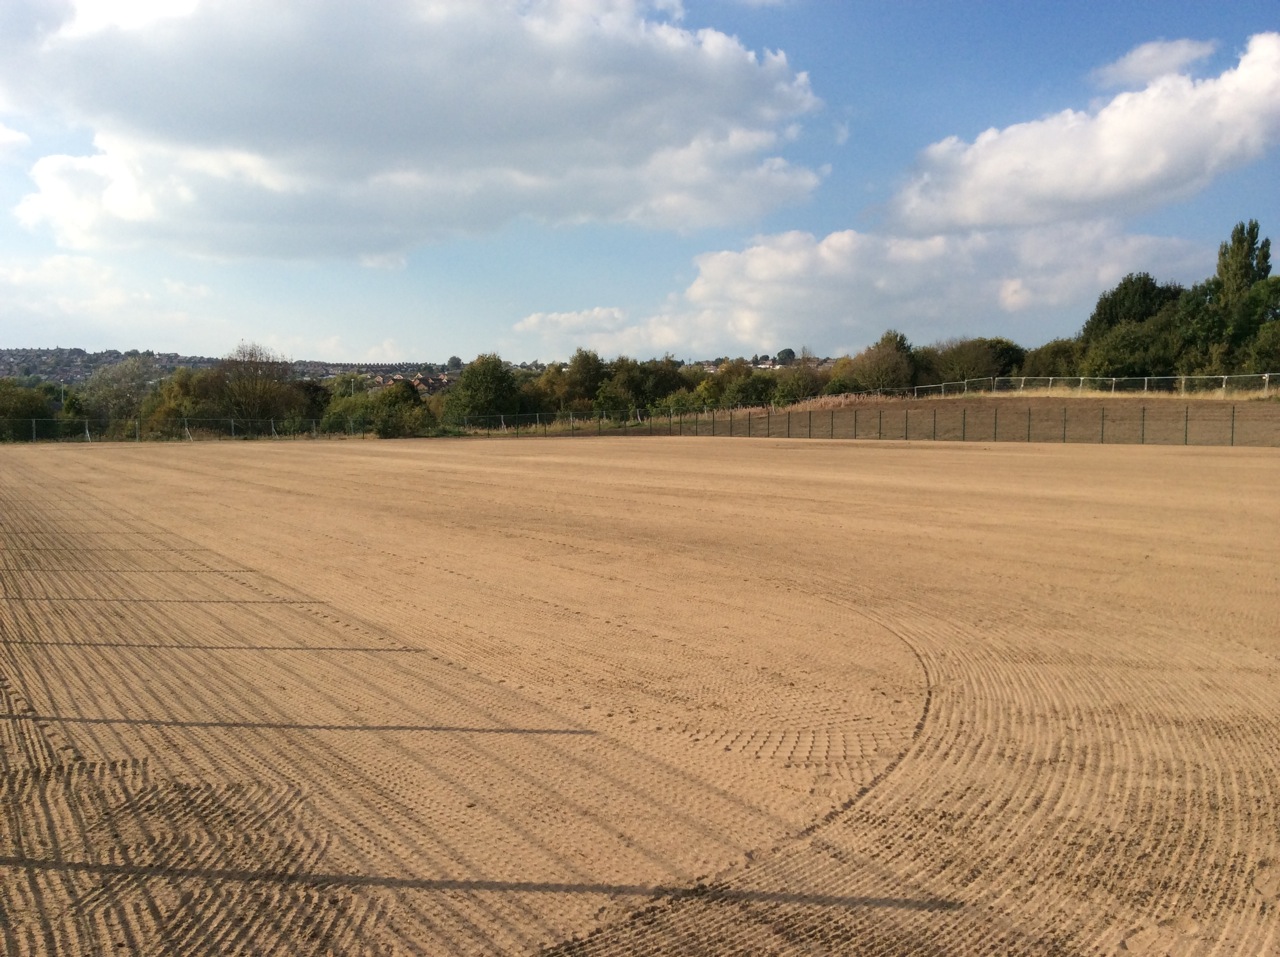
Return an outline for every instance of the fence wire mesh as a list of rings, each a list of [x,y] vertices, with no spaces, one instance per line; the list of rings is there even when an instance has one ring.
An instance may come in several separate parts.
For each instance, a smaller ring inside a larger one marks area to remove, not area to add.
[[[900,399],[805,410],[761,408],[662,413],[634,410],[588,413],[551,413],[466,417],[391,437],[482,436],[497,437],[582,437],[601,435],[908,441],[1280,446],[1280,401],[1227,402],[1090,398],[1017,397],[991,392],[945,401]],[[97,420],[89,418],[37,419],[0,419],[0,442],[188,441],[366,439],[380,436],[371,422],[354,419],[339,422],[308,419],[270,420],[233,419]]]

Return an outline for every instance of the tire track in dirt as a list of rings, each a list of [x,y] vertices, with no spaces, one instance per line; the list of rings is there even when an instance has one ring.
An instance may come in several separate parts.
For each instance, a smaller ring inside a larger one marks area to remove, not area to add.
[[[917,722],[915,730],[915,733],[919,734],[919,731],[922,721],[921,722]]]
[[[492,934],[492,930],[488,931],[480,931],[480,924],[476,924],[473,920],[470,930],[462,931],[457,932],[466,935],[470,935],[475,938],[484,939],[484,934]],[[375,838],[375,843],[387,843],[391,844],[402,842],[404,835],[386,834],[379,838]],[[146,938],[148,933],[154,933],[155,920],[153,920],[145,928],[141,929],[134,928],[132,932],[134,936],[141,939]],[[155,615],[155,622],[146,628],[153,629],[163,626],[165,619],[168,615],[159,612],[153,613],[147,612],[143,608],[143,614],[148,615]],[[492,925],[495,920],[506,920],[510,925],[512,919],[500,919],[497,912],[494,912],[492,907],[481,907],[481,910],[488,911],[488,916],[485,916],[481,924],[485,921]],[[60,672],[68,675],[73,674],[76,669],[73,665],[64,664],[63,667],[48,669],[52,672]],[[151,902],[150,905],[142,908],[141,912],[151,913],[164,912],[164,907]],[[171,685],[164,688],[165,696],[170,696],[177,697],[183,687]],[[127,682],[123,673],[120,677],[125,681],[112,681],[104,682],[111,687],[118,687]],[[604,898],[608,898],[611,893],[606,885],[602,885],[600,892]],[[507,774],[518,774],[519,769],[509,765],[507,769]],[[530,913],[526,911],[520,915],[520,919],[525,922],[529,921]],[[182,542],[184,551],[192,551],[189,548],[189,542]],[[311,693],[311,697],[315,697],[316,688],[313,685],[310,689]],[[244,768],[244,770],[256,770],[260,774],[262,769],[256,769]],[[627,787],[627,783],[621,781],[619,786]],[[579,814],[580,818],[584,813],[584,809],[579,809]],[[586,885],[595,885],[589,879]],[[84,542],[78,541],[76,546],[81,546]],[[531,835],[526,835],[526,839],[532,839]],[[28,601],[23,605],[29,605],[33,604]],[[124,642],[115,642],[115,644],[124,644]],[[517,943],[522,937],[516,937]],[[667,815],[669,819],[669,809]],[[563,754],[561,758],[563,761]]]
[[[808,478],[786,499],[790,537],[748,528],[737,539],[752,561],[730,565],[739,596],[705,568],[727,525],[774,501],[748,482],[743,500],[717,512],[685,471],[662,485],[661,506],[679,516],[675,548],[662,552],[659,527],[618,520],[619,494],[575,494],[571,508],[545,491],[537,472],[514,494],[507,461],[467,455],[432,497],[465,497],[477,463],[498,463],[464,513],[410,503],[402,522],[433,529],[430,550],[409,550],[388,533],[398,521],[377,505],[323,523],[328,543],[319,556],[298,550],[316,531],[315,512],[287,505],[289,462],[237,462],[258,477],[240,526],[216,547],[169,511],[93,528],[130,549],[169,543],[227,569],[243,605],[158,605],[64,609],[17,601],[5,619],[40,629],[54,617],[108,647],[168,628],[184,652],[147,639],[116,665],[71,656],[74,644],[9,643],[28,676],[52,669],[87,696],[95,672],[116,690],[79,716],[43,707],[68,689],[32,684],[33,713],[107,723],[50,722],[94,760],[103,748],[146,753],[151,775],[174,776],[192,754],[204,783],[248,781],[295,789],[328,837],[314,871],[275,882],[392,878],[353,889],[370,935],[410,950],[527,951],[570,937],[562,952],[976,953],[1264,953],[1276,946],[1277,681],[1266,575],[1223,576],[1213,563],[1129,553],[1161,535],[1138,528],[1108,532],[1106,549],[1061,539],[1033,543],[1055,557],[1009,563],[998,552],[1023,545],[996,521],[948,498],[957,520],[974,522],[980,547],[963,552],[961,532],[927,522],[924,534],[966,564],[944,570],[892,550],[857,576],[808,552],[832,522],[875,540],[912,518],[896,493],[873,490],[885,515],[840,498],[845,510],[817,507],[838,483]],[[858,673],[845,648],[881,649],[892,631],[911,640],[929,677],[928,717],[886,773],[895,738],[860,737],[866,724],[898,729],[910,697],[890,655]],[[525,727],[571,723],[594,734],[498,748],[484,735],[434,739],[358,728],[404,726],[430,700],[436,728],[523,718]],[[604,869],[574,855],[583,846],[667,827],[674,806],[682,844],[737,832],[742,857],[707,868],[654,835]],[[422,487],[415,474],[379,469],[377,482],[311,487],[320,506],[376,486],[403,497]],[[644,800],[603,806],[547,777],[552,766]],[[331,650],[351,641],[370,651],[339,666],[269,652],[309,642]],[[548,866],[546,881],[505,880],[501,857],[532,852]],[[765,782],[778,789],[809,787],[810,798],[752,807]],[[240,644],[255,656],[217,655],[226,673],[210,672],[193,650]],[[210,886],[194,893],[224,916],[247,904]],[[1094,523],[1122,522],[1125,514],[1074,495]],[[409,677],[377,647],[415,651]],[[229,472],[197,457],[205,481],[226,482]],[[821,653],[810,654],[800,631],[822,627]],[[848,760],[865,739],[881,749],[861,764]],[[342,759],[329,782],[304,771]],[[129,687],[129,673],[148,673],[152,690]],[[835,673],[860,690],[842,701]],[[476,843],[497,839],[500,854],[484,857]],[[1055,571],[1049,585],[1030,579],[1035,568]],[[402,468],[415,457],[394,447],[388,453]],[[658,560],[667,575],[632,575]],[[79,491],[108,487],[82,473]],[[655,601],[674,613],[658,626]],[[113,458],[116,475],[140,474]],[[218,713],[206,729],[194,711]],[[271,747],[294,755],[282,768]],[[342,596],[377,596],[368,606]]]

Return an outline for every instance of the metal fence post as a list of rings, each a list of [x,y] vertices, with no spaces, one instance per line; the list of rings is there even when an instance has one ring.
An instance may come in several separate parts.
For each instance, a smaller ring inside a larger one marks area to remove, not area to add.
[[[1032,412],[1031,407],[1028,407],[1027,414],[1027,443],[1030,444],[1032,440]]]
[[[937,409],[936,406],[932,411],[932,440],[937,441]]]
[[[993,442],[998,442],[998,406],[993,409]]]
[[[966,442],[967,434],[967,408],[962,408],[962,431],[961,440]]]
[[[1100,426],[1100,444],[1105,444],[1105,406],[1101,407]]]
[[[878,409],[878,416],[877,439],[879,440],[883,438],[883,409]]]
[[[1189,431],[1189,404],[1184,411],[1184,445],[1188,445]]]
[[[1145,444],[1145,406],[1141,407],[1140,428],[1140,444]]]
[[[1230,441],[1230,446],[1234,446],[1236,410],[1236,406],[1233,404],[1231,408],[1231,418]]]
[[[853,420],[853,439],[857,440],[858,434],[858,428],[857,424],[858,416],[858,410],[856,405],[854,409]]]

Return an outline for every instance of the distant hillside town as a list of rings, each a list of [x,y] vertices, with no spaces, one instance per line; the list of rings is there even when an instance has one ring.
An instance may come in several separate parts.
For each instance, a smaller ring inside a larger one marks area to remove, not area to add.
[[[0,348],[0,378],[14,378],[28,385],[48,382],[70,386],[84,384],[98,369],[115,365],[128,358],[140,356],[150,358],[163,376],[181,367],[197,370],[210,369],[222,361],[222,357],[189,356],[140,350],[88,352],[82,348]],[[425,380],[436,379],[450,371],[460,369],[462,364],[455,356],[453,361],[439,364],[419,362],[379,363],[351,363],[296,360],[291,363],[298,379],[317,381],[352,373],[368,374],[380,383],[401,378]]]

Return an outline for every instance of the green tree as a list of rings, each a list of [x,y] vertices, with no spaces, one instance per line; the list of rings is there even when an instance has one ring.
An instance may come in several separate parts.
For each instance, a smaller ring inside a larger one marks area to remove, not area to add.
[[[1020,374],[1030,377],[1068,377],[1080,374],[1081,349],[1078,340],[1060,338],[1051,341],[1039,347],[1027,351],[1020,368]]]
[[[905,335],[895,330],[887,330],[875,344],[865,349],[853,358],[852,370],[857,380],[872,390],[887,390],[907,387],[913,384],[915,372],[912,348]]]
[[[382,438],[392,438],[421,436],[433,429],[436,424],[430,409],[423,403],[417,389],[411,382],[402,380],[394,383],[371,396],[368,405],[369,420],[375,434]]]
[[[33,434],[31,420],[45,420],[53,418],[48,397],[38,389],[23,387],[11,378],[0,378],[0,439],[11,440],[30,440]],[[47,434],[47,423],[39,423],[36,428],[37,434]]]
[[[463,369],[447,396],[445,406],[447,414],[453,418],[472,416],[512,415],[518,412],[520,404],[520,392],[513,373],[496,353],[480,354]]]
[[[994,359],[997,376],[1009,376],[1020,368],[1026,357],[1026,349],[1011,340],[1001,337],[986,337],[979,340],[987,345]]]
[[[1270,239],[1266,238],[1259,241],[1260,226],[1256,219],[1246,223],[1240,222],[1233,228],[1230,239],[1220,245],[1216,277],[1221,284],[1221,302],[1225,308],[1230,309],[1245,299],[1255,284],[1267,279],[1270,274]]]
[[[1000,362],[986,339],[957,338],[938,343],[935,368],[943,382],[955,382],[999,375]]]
[[[284,419],[297,413],[302,401],[300,394],[293,386],[294,372],[292,364],[282,355],[260,344],[243,341],[220,361],[217,368],[222,375],[224,406],[227,415],[237,419],[264,421],[270,419]]]
[[[81,402],[91,415],[102,420],[117,421],[136,418],[140,415],[144,402],[155,386],[160,376],[153,359],[148,356],[134,355],[108,366],[99,367],[90,377],[81,391]]]
[[[354,372],[341,372],[326,382],[331,395],[335,397],[348,396],[370,391],[375,386],[372,378],[368,373]]]
[[[729,408],[740,407],[756,407],[772,404],[777,386],[777,381],[774,376],[759,370],[753,370],[749,376],[736,378],[728,384],[721,398],[722,406]]]
[[[831,369],[829,377],[822,390],[823,394],[836,395],[865,391],[856,374],[856,365],[850,356],[842,356],[836,360]]]
[[[776,364],[780,366],[786,366],[795,361],[796,355],[795,350],[788,348],[784,348],[777,353],[775,359]]]
[[[641,389],[636,398],[642,406],[651,407],[668,395],[684,387],[684,379],[681,373],[681,363],[668,353],[663,358],[646,360],[641,365]]]
[[[184,419],[213,419],[223,415],[225,376],[218,370],[194,370],[181,366],[160,382],[143,404],[142,413],[150,429],[162,429]]]
[[[818,371],[818,360],[809,349],[803,347],[799,361],[793,361],[776,375],[777,386],[774,395],[774,402],[780,405],[794,404],[819,394],[824,384],[822,377]]]
[[[1280,372],[1280,321],[1271,321],[1262,326],[1249,346],[1246,361],[1241,371],[1256,374]],[[1280,380],[1275,384],[1280,385]]]
[[[578,348],[571,357],[565,369],[566,398],[571,407],[575,405],[590,408],[602,383],[608,375],[606,365],[595,351]]]
[[[1081,374],[1090,377],[1139,377],[1171,374],[1173,365],[1164,323],[1158,322],[1121,323],[1094,341],[1083,359]]]
[[[1122,323],[1137,323],[1146,321],[1157,314],[1167,304],[1177,300],[1184,290],[1176,284],[1161,284],[1145,272],[1128,274],[1112,289],[1101,294],[1091,315],[1082,328],[1079,338],[1086,348],[1095,340]]]

